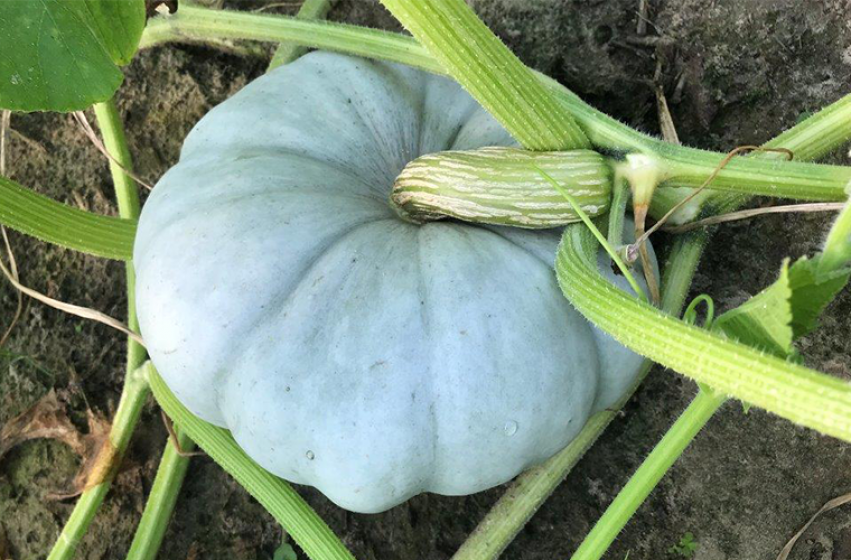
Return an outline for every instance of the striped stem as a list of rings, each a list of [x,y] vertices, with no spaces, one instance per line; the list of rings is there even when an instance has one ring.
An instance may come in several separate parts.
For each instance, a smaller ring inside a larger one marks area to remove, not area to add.
[[[450,217],[470,222],[538,229],[552,228],[580,221],[579,217],[570,204],[537,170],[542,169],[568,191],[586,213],[592,216],[602,215],[608,210],[611,196],[612,171],[604,157],[593,151],[577,150],[562,152],[532,152],[511,148],[487,148],[477,150],[440,152],[423,156],[409,163],[397,178],[391,196],[391,203],[402,218],[415,223],[420,223]]]

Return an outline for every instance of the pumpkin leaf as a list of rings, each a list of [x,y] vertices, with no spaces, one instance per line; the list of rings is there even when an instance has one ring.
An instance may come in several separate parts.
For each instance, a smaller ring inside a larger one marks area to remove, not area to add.
[[[21,111],[70,111],[81,110],[111,97],[122,82],[123,76],[118,66],[129,63],[136,51],[145,25],[145,0],[3,0],[0,4],[0,43],[14,48],[4,48],[0,63],[0,108]]]
[[[764,350],[780,357],[795,356],[792,341],[813,331],[817,325],[818,318],[825,308],[848,282],[851,271],[843,268],[826,273],[820,270],[821,254],[811,259],[805,257],[798,260],[790,268],[788,260],[783,263],[780,276],[776,282],[740,306],[721,315],[714,323],[714,328],[747,345]]]
[[[816,329],[818,318],[824,309],[847,284],[851,275],[851,269],[847,268],[833,270],[829,272],[820,270],[822,255],[818,255],[811,259],[803,258],[799,260],[789,269],[789,280],[792,293],[790,301],[793,315],[791,325],[795,339],[805,335]]]
[[[715,321],[713,327],[723,332],[728,336],[750,346],[764,350],[780,357],[785,357],[792,352],[793,331],[791,327],[793,316],[791,303],[792,291],[789,280],[788,260],[782,266],[780,276],[776,282],[738,307],[723,314]]]
[[[293,547],[288,543],[282,543],[275,551],[273,556],[273,560],[298,560],[298,557]]]

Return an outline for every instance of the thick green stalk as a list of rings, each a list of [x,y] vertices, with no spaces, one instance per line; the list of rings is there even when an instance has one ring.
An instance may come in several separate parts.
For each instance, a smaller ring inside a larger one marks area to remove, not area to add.
[[[600,558],[619,532],[683,450],[693,436],[688,437],[688,432],[696,433],[714,412],[709,402],[703,414],[684,414],[631,479],[581,545],[574,558]],[[842,111],[847,110],[848,102],[841,100],[813,117],[807,121],[782,134],[765,145],[771,147],[782,147],[795,150],[797,155],[803,159],[816,158],[836,148],[836,143],[845,142],[847,115],[843,116]],[[842,248],[834,254],[834,258],[825,258],[830,252],[831,241],[843,227],[842,216],[834,225],[825,247],[825,253],[819,262],[826,273],[846,265],[851,256],[842,254]],[[671,281],[678,275],[687,284],[694,270],[668,270],[665,276]],[[844,226],[847,245],[843,247],[846,251],[851,244],[851,218]],[[764,152],[757,155],[767,159],[783,157],[781,153]],[[733,205],[737,199],[744,200],[744,197],[726,195]],[[677,243],[681,246],[690,241],[679,237]],[[693,244],[699,254],[702,243]],[[851,205],[844,212],[851,217]],[[828,142],[821,141],[822,136],[829,138]],[[696,406],[698,402],[693,402],[689,412]],[[675,302],[666,302],[665,308]],[[702,231],[700,236],[707,237]],[[842,240],[842,233],[837,237]]]
[[[810,161],[818,159],[831,152],[841,145],[847,142],[851,133],[851,94],[846,96],[824,108],[774,138],[764,145],[769,148],[784,148],[792,151],[796,161]],[[784,159],[783,153],[762,153],[760,157],[773,157],[779,159]]]
[[[848,142],[851,137],[851,93],[831,104],[762,145],[767,148],[782,148],[792,151],[796,161],[811,161],[820,159]],[[745,204],[750,197],[739,193],[709,191],[707,195],[708,205],[717,213],[730,213]],[[784,154],[775,152],[757,152],[750,157],[761,159],[785,159]],[[677,196],[664,202],[659,200],[657,215],[661,215],[678,201]],[[678,193],[679,197],[687,195],[690,189],[684,189]],[[677,192],[669,189],[670,194]]]
[[[267,72],[293,61],[297,59],[307,52],[307,47],[289,42],[284,42],[279,45],[274,54],[267,70]],[[305,0],[299,9],[295,17],[299,19],[309,19],[319,20],[324,19],[333,4],[337,0]]]
[[[566,296],[585,317],[629,348],[661,364],[707,385],[714,389],[765,409],[791,421],[847,441],[851,441],[851,386],[841,380],[769,355],[711,332],[689,325],[618,290],[613,290],[596,267],[596,247],[594,237],[583,228],[568,226],[555,263],[560,284]]]
[[[819,260],[818,269],[820,274],[828,274],[851,265],[851,202],[848,202],[834,223],[825,242],[823,252]]]
[[[477,16],[463,0],[381,0],[384,5],[441,64],[453,78],[457,81],[527,149],[538,151],[564,150],[590,147],[589,141],[568,110],[500,40]]]
[[[216,38],[244,39],[264,41],[289,41],[312,47],[398,62],[436,73],[446,73],[441,64],[413,39],[401,35],[350,25],[299,20],[278,16],[214,10],[188,6],[169,18],[155,18],[150,21],[142,38],[142,47],[173,41],[203,41]],[[557,82],[537,72],[537,77],[574,118],[593,146],[613,150],[657,154],[673,163],[675,172],[683,174],[684,186],[697,186],[714,171],[724,154],[669,144],[641,133],[596,110]],[[775,183],[776,170],[766,166],[761,155],[753,158],[737,158],[719,174],[716,180],[722,189],[747,193],[798,196],[823,200],[843,200],[841,186],[834,183],[830,174],[807,178],[803,187]],[[785,147],[794,151],[798,161],[816,159],[851,139],[851,95],[847,95],[766,145],[770,147]],[[755,184],[751,187],[737,187],[734,183],[741,180],[743,175]],[[668,177],[672,186],[679,183]],[[800,174],[801,168],[795,168],[794,172]]]
[[[78,500],[71,514],[61,532],[47,560],[69,560],[75,557],[76,548],[82,539],[109,489],[113,478],[121,459],[128,446],[129,442],[149,393],[149,386],[138,370],[128,374],[125,378],[121,396],[112,424],[107,445],[111,446],[115,454],[105,455],[112,464],[108,466],[108,475],[101,481],[85,490]]]
[[[122,121],[114,100],[94,105],[95,115],[103,137],[104,146],[113,158],[109,161],[120,217],[127,220],[138,220],[141,206],[137,183],[124,171],[132,169],[132,160],[127,144]],[[128,327],[135,332],[139,331],[135,302],[135,272],[131,261],[125,266],[128,309]],[[146,353],[142,346],[131,340],[128,344],[127,366],[129,372],[139,367],[145,359]]]
[[[126,560],[154,560],[157,555],[177,500],[182,483],[189,465],[189,458],[179,454],[170,438],[166,444],[142,517],[138,526]],[[183,451],[190,452],[194,449],[194,443],[183,430],[175,425],[178,443]]]
[[[121,396],[110,431],[105,450],[100,456],[107,464],[102,466],[104,474],[100,479],[87,482],[88,487],[81,495],[47,560],[67,560],[74,556],[77,545],[85,533],[107,493],[132,435],[149,392],[148,384],[136,373],[145,358],[145,349],[132,339],[128,339],[128,345],[125,380]],[[110,166],[121,218],[133,220],[138,219],[140,208],[139,198],[135,183],[123,170],[133,168],[119,114],[113,100],[95,106],[95,112],[103,135],[105,147],[115,160],[110,162]],[[128,327],[138,333],[138,323],[135,311],[135,277],[132,264],[128,262],[126,269],[128,308]]]
[[[652,363],[648,360],[644,364],[635,384],[619,402],[609,409],[599,412],[592,416],[578,436],[563,450],[541,465],[528,470],[517,477],[504,494],[454,555],[452,560],[487,560],[497,558],[511,542],[522,528],[589,449],[619,412],[650,370]],[[680,236],[673,246],[663,274],[663,290],[662,307],[670,313],[678,315],[688,293],[706,238],[703,232]]]
[[[109,164],[118,206],[120,217],[133,220],[138,219],[141,207],[136,182],[124,171],[132,169],[132,159],[129,152],[122,122],[116,106],[114,100],[94,105],[94,112],[103,137],[104,146],[113,158],[109,160]]]
[[[175,41],[206,42],[228,39],[237,39],[278,42],[288,41],[310,47],[401,63],[427,71],[440,74],[447,71],[417,41],[408,36],[351,25],[299,20],[282,16],[207,9],[193,6],[182,6],[179,12],[166,18],[158,17],[149,21],[142,38],[140,49]],[[657,141],[611,118],[587,104],[553,79],[536,72],[536,76],[551,90],[574,116],[593,144],[614,149],[638,150]]]
[[[309,557],[315,560],[352,560],[353,556],[316,513],[295,491],[287,482],[273,475],[255,463],[238,445],[227,430],[212,425],[196,417],[177,400],[150,362],[146,367],[146,373],[157,401],[166,413],[179,424],[194,441],[244,488],[283,526]]]
[[[213,39],[239,39],[281,43],[288,42],[308,47],[346,53],[370,58],[390,60],[440,74],[443,70],[440,63],[431,57],[423,47],[410,37],[388,32],[351,25],[274,15],[224,10],[217,10],[182,4],[178,12],[168,17],[155,17],[148,22],[140,44],[140,50],[172,41],[203,42]]]
[[[55,201],[32,191],[7,178],[0,177],[0,224],[45,241],[92,255],[121,260],[129,260],[132,254],[132,250],[137,224],[136,220],[123,219],[90,213]]]
[[[703,251],[709,239],[709,235],[704,231],[695,231],[677,237],[670,250],[670,255],[664,267],[661,309],[671,315],[678,316],[683,309],[687,297]]]
[[[849,198],[845,190],[851,178],[851,167],[808,163],[803,161],[785,161],[777,158],[737,157],[730,160],[711,183],[711,190],[758,196],[768,196],[819,201],[842,201]],[[666,181],[661,184],[672,183],[679,187],[700,187],[726,156],[709,152],[676,146],[675,149],[665,149],[658,152]]]
[[[681,455],[689,444],[726,399],[708,390],[701,389],[696,397],[646,459],[618,495],[572,557],[572,560],[596,560],[601,558],[621,530],[668,470]]]
[[[612,200],[610,205],[608,222],[607,239],[608,243],[617,250],[623,245],[623,238],[625,218],[627,205],[629,201],[629,187],[623,177],[616,173],[613,180],[612,195]]]

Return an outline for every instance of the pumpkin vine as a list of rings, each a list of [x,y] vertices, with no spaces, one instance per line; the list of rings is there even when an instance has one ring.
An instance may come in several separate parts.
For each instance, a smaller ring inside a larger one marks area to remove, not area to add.
[[[752,195],[845,203],[851,194],[851,167],[810,163],[851,139],[851,94],[765,144],[794,152],[796,162],[765,153],[741,158],[666,143],[638,132],[592,108],[559,83],[524,66],[462,0],[381,0],[414,37],[319,21],[329,9],[329,0],[307,0],[297,18],[207,9],[189,4],[167,17],[153,17],[142,32],[142,0],[77,14],[62,6],[0,7],[0,36],[18,37],[35,8],[75,24],[53,30],[44,48],[76,43],[98,64],[79,66],[92,88],[68,88],[67,76],[53,84],[15,73],[0,89],[0,108],[66,110],[107,98],[120,81],[120,69],[137,49],[177,41],[213,42],[238,38],[279,43],[268,73],[210,112],[187,138],[180,161],[158,184],[143,209],[129,173],[131,159],[114,99],[93,106],[109,153],[120,218],[99,216],[62,205],[0,176],[0,222],[41,239],[93,255],[126,261],[129,328],[144,331],[152,362],[138,344],[129,340],[124,387],[100,470],[92,477],[48,558],[70,559],[106,493],[151,389],[163,409],[177,421],[180,446],[200,445],[263,505],[312,559],[346,559],[354,556],[285,480],[311,484],[348,510],[383,511],[422,491],[464,495],[520,476],[456,554],[456,560],[495,558],[601,433],[650,369],[649,358],[699,382],[699,393],[581,544],[574,559],[598,558],[724,400],[738,398],[825,434],[851,442],[851,391],[845,382],[796,364],[793,341],[814,328],[818,316],[851,277],[851,204],[846,203],[819,254],[784,264],[775,284],[701,328],[677,318],[709,233],[701,230],[676,239],[658,293],[653,249],[641,245],[645,283],[634,279],[617,251],[633,240],[626,211],[631,192],[639,237],[646,216],[662,217],[713,176],[712,186],[672,216],[677,224],[740,207]],[[135,560],[155,557],[188,462],[168,443],[129,558]],[[334,401],[319,423],[299,411]],[[247,272],[226,266],[240,258],[258,264]],[[516,375],[523,368],[535,371],[535,384]],[[120,37],[109,15],[132,31]],[[334,51],[305,56],[305,46]]]

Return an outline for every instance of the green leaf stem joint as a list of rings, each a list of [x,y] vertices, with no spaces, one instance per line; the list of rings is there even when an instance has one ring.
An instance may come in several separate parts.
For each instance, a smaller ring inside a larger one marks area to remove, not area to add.
[[[655,155],[639,153],[630,153],[616,166],[616,176],[625,178],[632,189],[633,209],[637,224],[643,224],[658,184],[669,178],[669,172],[664,161]]]

